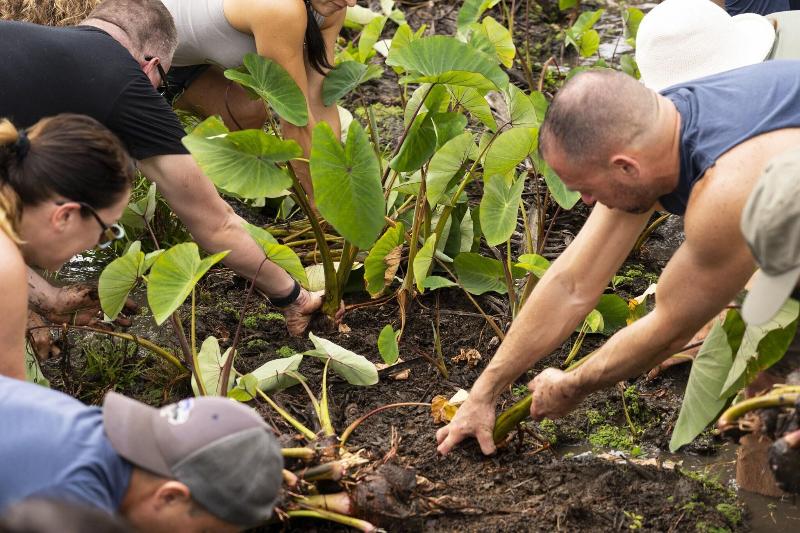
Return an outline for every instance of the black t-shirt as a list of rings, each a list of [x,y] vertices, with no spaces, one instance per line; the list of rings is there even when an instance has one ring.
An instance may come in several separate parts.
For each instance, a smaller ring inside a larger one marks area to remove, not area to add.
[[[105,125],[121,139],[135,159],[140,160],[159,155],[188,153],[180,141],[185,133],[175,113],[163,97],[154,89],[136,61],[125,48],[103,30],[87,26],[57,28],[10,21],[0,21],[0,117],[8,118],[18,127],[29,127],[41,118],[67,112],[89,115]]]

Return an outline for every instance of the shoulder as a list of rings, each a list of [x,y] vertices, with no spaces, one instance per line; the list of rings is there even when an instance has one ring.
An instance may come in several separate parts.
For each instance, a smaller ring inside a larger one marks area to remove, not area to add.
[[[26,299],[27,291],[27,266],[17,245],[4,232],[0,232],[0,290],[4,296],[4,302],[10,297],[15,299],[19,296]]]
[[[225,0],[225,14],[231,24],[239,30],[245,29],[255,35],[261,28],[268,28],[275,33],[274,40],[280,43],[280,39],[304,34],[307,24],[307,11],[303,0]]]

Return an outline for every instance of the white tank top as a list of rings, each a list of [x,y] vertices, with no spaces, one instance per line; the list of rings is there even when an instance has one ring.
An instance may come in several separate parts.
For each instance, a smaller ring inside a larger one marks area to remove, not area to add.
[[[252,34],[243,33],[233,28],[225,17],[223,5],[224,0],[161,0],[174,18],[178,36],[178,46],[174,55],[172,65],[177,67],[209,63],[218,65],[224,68],[234,68],[240,65],[245,54],[257,52],[255,40]],[[320,25],[324,22],[324,18],[315,13],[315,17]]]

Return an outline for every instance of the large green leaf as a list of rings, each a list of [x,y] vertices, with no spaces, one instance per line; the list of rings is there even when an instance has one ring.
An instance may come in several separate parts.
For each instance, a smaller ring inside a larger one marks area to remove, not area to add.
[[[285,162],[303,155],[300,145],[291,140],[284,141],[261,130],[249,130],[230,132],[218,117],[209,117],[194,129],[192,133],[183,138],[183,143],[192,154],[202,169],[217,187],[243,198],[251,198],[278,197],[284,195],[286,190],[292,186],[291,177],[283,170],[277,167],[276,163]]]
[[[270,233],[262,228],[244,222],[244,228],[263,249],[268,259],[282,268],[307,289],[309,284],[307,279],[306,272],[298,256],[292,249],[285,245],[279,244]]]
[[[534,128],[512,128],[500,134],[487,151],[484,161],[484,176],[502,175],[507,176],[527,157],[536,150],[538,143],[537,139],[538,129]]]
[[[415,119],[397,155],[390,162],[390,167],[399,172],[412,172],[419,169],[426,163],[436,150],[436,132],[431,113],[419,114]]]
[[[431,116],[436,132],[436,148],[437,150],[452,139],[465,132],[468,122],[467,118],[464,114],[455,112],[448,112],[444,113],[436,113]]]
[[[540,124],[544,119],[547,110],[549,105],[544,95],[539,91],[532,91],[529,97],[534,107],[536,115],[537,120]]]
[[[538,254],[522,254],[518,259],[514,266],[522,269],[533,274],[538,278],[541,278],[550,266],[550,261]]]
[[[466,87],[447,86],[456,104],[461,106],[469,112],[474,117],[486,126],[493,132],[498,128],[490,107],[483,94],[479,91],[475,89]]]
[[[445,86],[440,85],[422,84],[413,92],[406,105],[404,113],[404,126],[408,127],[414,117],[415,113],[418,115],[428,112],[435,113],[442,113],[447,111],[451,100],[450,94]]]
[[[402,67],[410,76],[404,81],[423,83],[439,83],[469,87],[485,90],[504,89],[508,86],[508,77],[491,58],[468,45],[452,37],[438,35],[412,41],[405,47],[398,49],[392,48],[386,62],[391,66]]]
[[[235,377],[233,372],[230,373],[227,386],[222,384],[222,372],[224,365],[231,353],[230,348],[222,355],[218,340],[212,336],[205,339],[197,356],[197,370],[192,374],[191,381],[191,385],[195,395],[200,397],[201,393],[197,380],[198,374],[205,387],[207,395],[226,396],[233,385]]]
[[[325,106],[329,106],[343,97],[361,84],[365,83],[373,79],[380,78],[383,74],[383,69],[376,65],[367,65],[351,60],[340,63],[328,73],[323,82],[323,102]]]
[[[491,291],[506,295],[507,289],[503,265],[497,260],[482,256],[476,253],[462,253],[454,258],[454,267],[459,280],[465,289],[472,294],[478,295]]]
[[[141,250],[141,241],[134,241],[129,247],[126,253],[109,264],[100,275],[98,282],[98,294],[103,312],[112,320],[116,318],[123,308],[129,294],[143,274],[145,255]]]
[[[447,190],[451,181],[468,160],[477,158],[478,154],[473,134],[465,132],[449,141],[436,152],[431,160],[426,178],[426,189],[428,202],[432,207],[436,205]]]
[[[570,210],[577,202],[580,198],[580,192],[569,190],[559,177],[545,161],[534,154],[533,159],[535,165],[538,170],[544,177],[549,191],[553,198],[563,210]]]
[[[626,326],[628,317],[630,313],[628,303],[619,296],[615,294],[603,294],[595,308],[603,317],[603,326],[602,333],[607,336],[611,335],[621,328]]]
[[[195,243],[181,243],[167,250],[158,257],[152,266],[148,277],[147,288],[148,302],[158,325],[162,324],[187,298],[196,284],[209,269],[224,258],[229,253],[226,251],[211,255],[201,260],[199,254],[199,249]]]
[[[366,63],[375,53],[374,46],[380,37],[388,17],[376,17],[365,26],[360,35],[358,44],[359,58],[362,63]]]
[[[733,360],[727,334],[721,321],[717,321],[713,326],[693,363],[680,413],[670,441],[670,450],[674,451],[693,440],[711,422],[718,416],[727,403],[727,399],[719,399],[721,390]]]
[[[500,0],[465,0],[459,10],[457,17],[457,26],[459,29],[478,21],[484,12],[499,3]]]
[[[317,206],[320,212],[344,238],[360,248],[367,249],[374,243],[384,225],[385,206],[379,164],[366,133],[357,121],[353,121],[349,128],[344,146],[340,143],[330,126],[322,121],[313,130],[310,168]]]
[[[229,69],[224,72],[226,77],[252,90],[263,99],[267,101],[280,117],[296,126],[304,126],[308,124],[308,112],[306,100],[301,90],[286,70],[276,62],[254,53],[247,53],[243,59],[243,67],[245,71],[234,69]]]
[[[256,395],[255,387],[265,392],[271,392],[285,389],[298,383],[298,368],[303,359],[303,354],[296,354],[289,357],[276,359],[269,361],[248,374],[238,379],[235,387],[231,392],[230,396],[240,401],[248,401]]]
[[[400,331],[394,331],[391,325],[387,324],[381,331],[378,338],[378,346],[379,352],[386,365],[392,365],[396,363],[399,357],[399,353],[398,338],[400,334]]]
[[[426,240],[423,246],[418,251],[414,258],[413,263],[414,276],[417,288],[420,293],[424,292],[424,282],[428,275],[434,255],[436,242],[436,234],[431,234]]]
[[[509,186],[502,176],[496,175],[484,181],[484,194],[480,206],[479,215],[482,229],[487,242],[491,246],[496,246],[507,241],[513,233],[517,225],[517,217],[525,180],[522,176]]]
[[[539,128],[541,121],[538,116],[532,99],[521,90],[514,85],[510,84],[506,93],[506,100],[512,127],[535,128]]]
[[[396,226],[389,228],[378,240],[370,251],[364,262],[364,276],[368,291],[373,298],[382,294],[386,286],[391,282],[400,260],[399,256],[391,260],[391,265],[387,259],[397,248],[402,246],[405,240],[405,227],[402,222],[398,222]]]
[[[479,26],[479,30],[488,40],[492,44],[493,51],[500,63],[507,68],[512,68],[516,51],[511,34],[508,29],[499,23],[493,17],[485,17]]]
[[[742,340],[722,389],[721,396],[726,398],[734,394],[747,383],[746,375],[753,376],[756,372],[767,368],[779,360],[785,353],[794,336],[797,329],[797,321],[800,305],[796,300],[789,299],[775,316],[764,324],[759,326],[747,325],[743,335]]]
[[[309,333],[309,337],[316,349],[305,353],[324,360],[330,359],[330,369],[353,385],[369,386],[375,384],[380,380],[375,365],[362,356],[346,349],[324,338],[316,337],[313,333]]]

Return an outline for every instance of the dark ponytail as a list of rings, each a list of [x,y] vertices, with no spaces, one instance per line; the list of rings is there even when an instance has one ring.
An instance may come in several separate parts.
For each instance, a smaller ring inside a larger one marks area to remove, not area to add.
[[[36,205],[58,196],[100,209],[113,205],[129,190],[135,175],[135,168],[132,160],[117,137],[95,119],[84,115],[72,114],[61,114],[42,119],[27,130],[17,130],[11,122],[4,119],[0,121],[0,209],[0,226],[13,238],[22,211],[26,205]]]
[[[334,67],[328,61],[326,48],[318,21],[310,0],[304,0],[307,11],[307,22],[305,34],[306,51],[309,63],[316,71],[323,75],[327,74],[325,69],[331,69]]]

